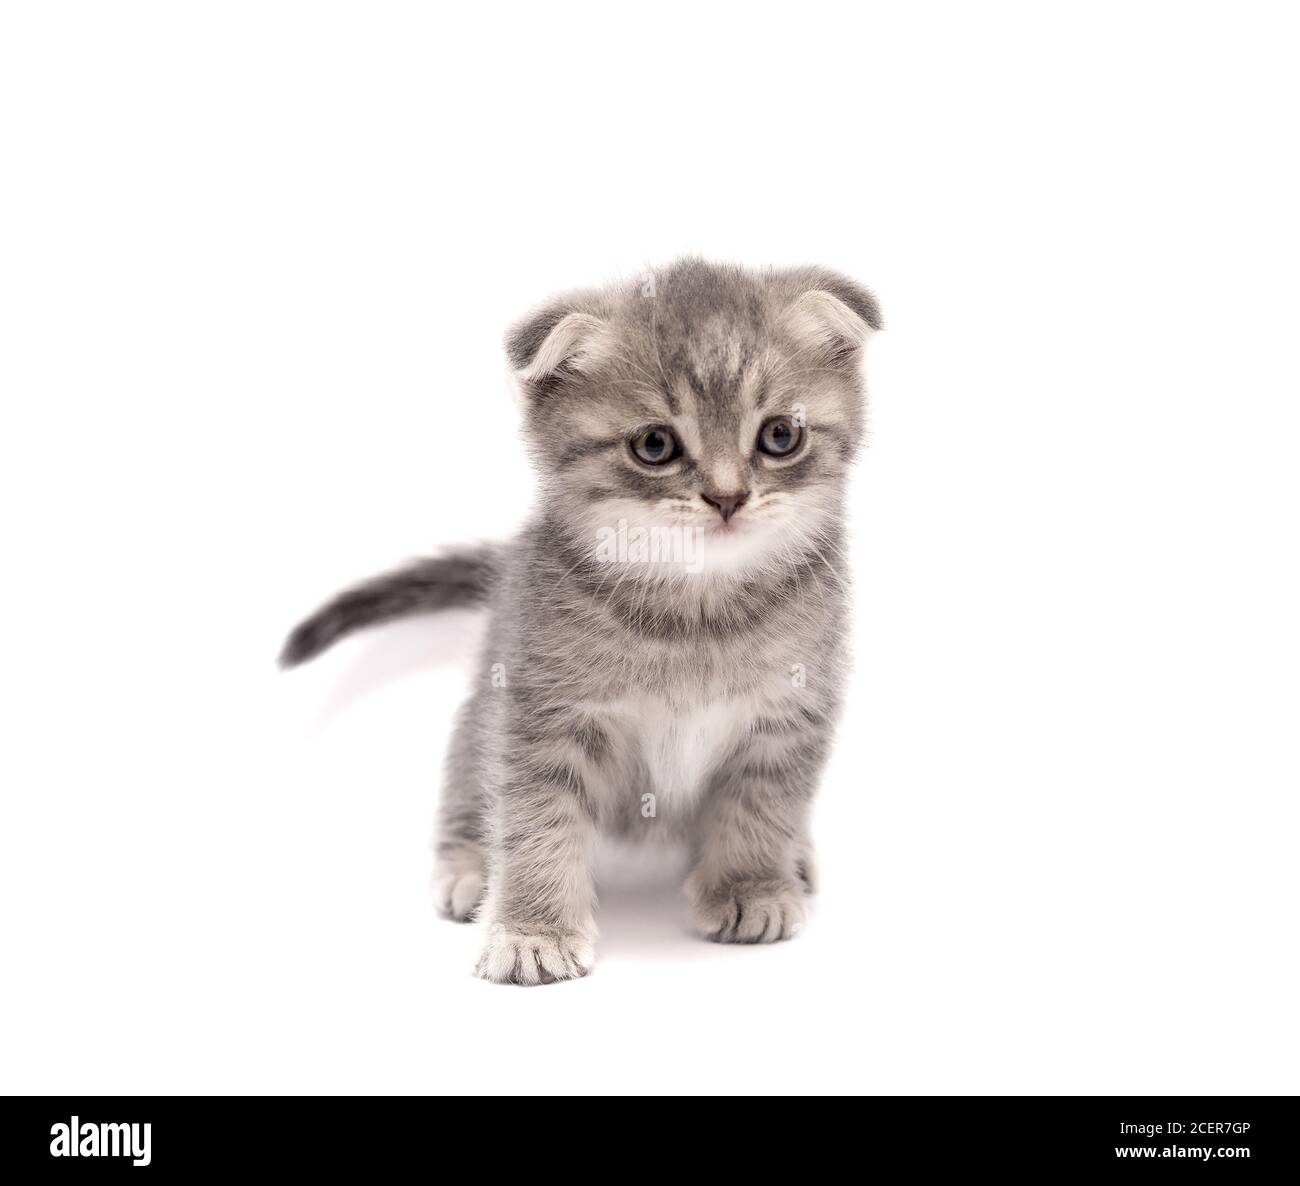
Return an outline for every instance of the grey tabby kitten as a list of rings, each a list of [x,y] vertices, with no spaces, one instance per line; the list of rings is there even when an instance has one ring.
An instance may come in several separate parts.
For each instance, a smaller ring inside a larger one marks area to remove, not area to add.
[[[808,816],[845,681],[846,576],[842,565],[844,481],[865,429],[860,354],[880,315],[872,295],[848,279],[818,268],[758,272],[684,259],[642,283],[573,292],[546,305],[511,329],[506,345],[526,406],[526,433],[540,477],[539,511],[513,542],[452,552],[345,592],[292,632],[281,660],[302,663],[359,626],[414,613],[485,602],[491,621],[474,691],[461,712],[448,757],[439,820],[436,892],[442,911],[458,921],[482,916],[485,941],[476,974],[493,981],[532,985],[583,976],[594,961],[593,851],[599,836],[687,849],[692,866],[685,890],[700,933],[719,942],[768,943],[796,934],[814,881]]]

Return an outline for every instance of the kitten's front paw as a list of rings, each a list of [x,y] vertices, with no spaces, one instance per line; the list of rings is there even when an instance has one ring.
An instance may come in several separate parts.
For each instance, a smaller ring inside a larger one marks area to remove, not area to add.
[[[495,982],[527,985],[546,984],[585,976],[594,962],[594,952],[590,942],[584,935],[564,932],[533,934],[518,932],[497,924],[489,927],[486,942],[475,972],[478,977]]]
[[[716,942],[753,944],[774,942],[794,937],[806,919],[806,891],[798,882],[780,880],[750,880],[711,886],[687,886],[693,920],[701,934]]]

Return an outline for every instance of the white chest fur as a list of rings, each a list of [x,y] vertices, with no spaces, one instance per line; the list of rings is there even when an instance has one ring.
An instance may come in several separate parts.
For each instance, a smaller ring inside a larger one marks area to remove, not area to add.
[[[696,703],[673,703],[657,698],[645,698],[625,705],[623,720],[650,785],[647,789],[656,795],[660,808],[685,808],[706,788],[709,776],[731,752],[747,730],[752,709],[747,703],[734,700],[718,700]]]

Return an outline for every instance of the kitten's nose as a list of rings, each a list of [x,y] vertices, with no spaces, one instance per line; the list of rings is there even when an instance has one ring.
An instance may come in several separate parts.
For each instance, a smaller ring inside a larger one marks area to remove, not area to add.
[[[738,494],[728,495],[713,493],[702,493],[701,498],[717,509],[724,523],[728,521],[747,500],[749,493],[745,491]]]

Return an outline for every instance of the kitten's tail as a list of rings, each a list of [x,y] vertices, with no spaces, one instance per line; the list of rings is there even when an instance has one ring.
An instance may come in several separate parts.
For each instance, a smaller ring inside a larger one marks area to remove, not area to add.
[[[363,627],[411,615],[480,604],[486,601],[500,567],[503,551],[502,545],[482,545],[419,561],[346,590],[297,626],[288,636],[278,660],[283,667],[292,667],[316,657],[344,636]]]

